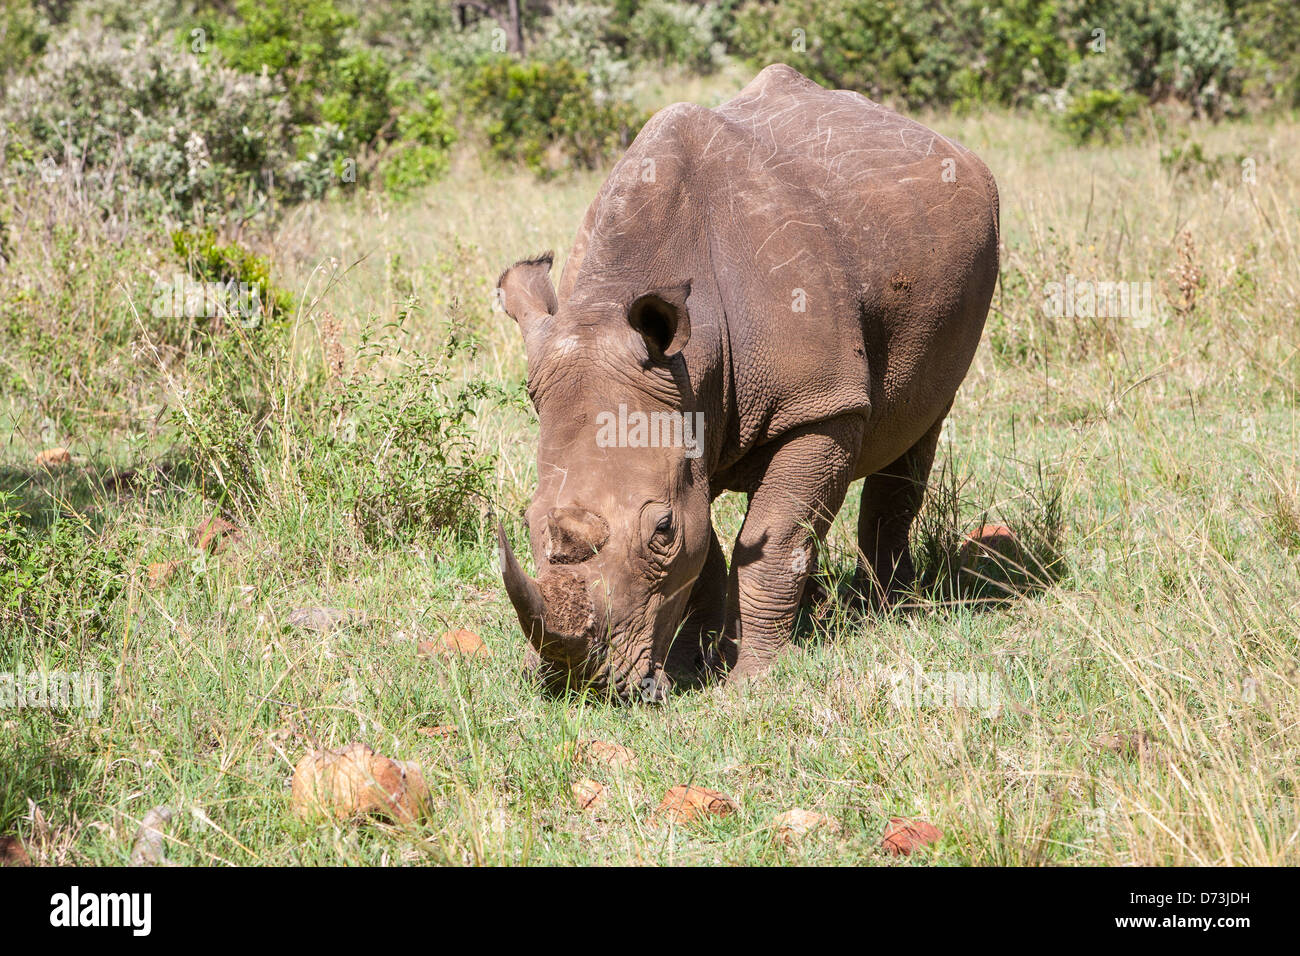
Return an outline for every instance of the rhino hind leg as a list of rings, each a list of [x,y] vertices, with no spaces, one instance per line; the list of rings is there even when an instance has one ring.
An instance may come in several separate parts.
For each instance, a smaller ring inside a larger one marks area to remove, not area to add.
[[[915,573],[909,546],[910,529],[922,503],[946,411],[911,448],[891,464],[864,479],[858,525],[859,558],[854,584],[857,599],[869,609],[887,608],[912,587]]]

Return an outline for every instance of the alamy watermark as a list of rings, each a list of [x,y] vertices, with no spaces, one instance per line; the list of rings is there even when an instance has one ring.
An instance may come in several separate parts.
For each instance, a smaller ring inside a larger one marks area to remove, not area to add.
[[[1064,282],[1049,282],[1044,286],[1043,313],[1056,318],[1131,318],[1139,328],[1148,325],[1158,317],[1153,282],[1102,281],[1078,278],[1068,273]]]
[[[20,667],[16,672],[0,672],[0,710],[42,709],[65,712],[75,710],[83,712],[96,719],[102,713],[103,697],[103,673],[98,671],[26,670]]]
[[[999,714],[1003,702],[1002,687],[997,675],[991,672],[924,671],[918,663],[909,668],[888,668],[880,670],[880,675],[891,685],[888,697],[891,704],[897,709],[934,709],[947,708],[977,710],[986,718]]]
[[[230,280],[224,283],[200,281],[179,273],[172,277],[171,283],[156,281],[153,292],[152,312],[155,318],[204,318],[231,317],[237,319],[244,328],[256,328],[260,322],[263,314],[262,291],[259,284]]]
[[[703,450],[704,412],[655,411],[649,412],[635,411],[629,412],[626,404],[619,404],[617,412],[603,411],[597,414],[595,421],[597,427],[596,444],[602,448],[683,448],[686,459],[699,458]]]

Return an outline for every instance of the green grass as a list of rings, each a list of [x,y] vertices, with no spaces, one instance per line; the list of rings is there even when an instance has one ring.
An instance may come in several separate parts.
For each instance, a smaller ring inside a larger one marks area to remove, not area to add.
[[[105,673],[104,713],[0,712],[0,832],[17,831],[41,863],[126,863],[137,823],[156,804],[180,811],[167,831],[170,859],[197,864],[593,863],[1106,864],[1279,864],[1300,860],[1300,570],[1300,417],[1297,413],[1300,180],[1290,159],[1300,146],[1296,122],[1156,126],[1128,145],[1076,150],[1043,120],[994,113],[929,121],[982,154],[1002,191],[1003,279],[976,362],[958,396],[939,462],[956,484],[938,483],[913,548],[948,550],[984,518],[1061,534],[1062,576],[1048,587],[1006,603],[953,603],[938,589],[916,595],[905,613],[865,619],[838,607],[804,626],[799,647],[755,685],[682,694],[660,708],[541,696],[522,674],[523,638],[498,581],[490,521],[463,537],[426,537],[404,546],[365,545],[342,517],[292,482],[290,440],[256,451],[267,492],[260,505],[233,512],[245,540],[217,557],[196,550],[191,529],[216,510],[184,468],[149,471],[172,454],[167,423],[203,380],[203,368],[117,345],[86,349],[139,388],[106,391],[101,367],[74,378],[6,345],[0,489],[16,493],[37,529],[86,527],[85,539],[125,562],[102,626],[89,626],[69,610],[0,640],[0,672],[44,667]],[[447,183],[402,206],[371,193],[291,213],[271,234],[245,237],[303,304],[287,379],[306,382],[320,364],[319,320],[328,312],[340,325],[343,351],[418,298],[410,345],[435,351],[452,305],[481,348],[457,373],[515,387],[525,370],[516,328],[489,307],[492,282],[504,264],[549,246],[564,252],[601,173],[549,182],[483,169],[477,156],[462,152]],[[417,826],[301,824],[290,812],[287,784],[295,762],[312,748],[358,741],[421,765],[433,796],[431,815]],[[1041,287],[1066,275],[1155,282],[1162,318],[1153,324],[1044,318]],[[526,412],[484,401],[476,428],[482,447],[500,451],[491,495],[496,512],[512,523],[532,492],[534,423]],[[926,672],[993,673],[1003,694],[1001,708],[895,707],[888,674],[918,665]],[[1259,184],[1172,177],[1158,157],[1181,134],[1203,143],[1206,153],[1256,156]],[[666,828],[650,818],[667,788],[688,782],[727,793],[740,811],[698,826]],[[889,816],[922,816],[945,832],[938,846],[902,862],[880,852],[879,839]],[[416,656],[416,644],[454,626],[480,632],[492,656],[446,663]],[[772,818],[795,806],[827,813],[843,827],[786,849],[772,841]],[[563,745],[581,737],[619,742],[639,757],[627,771],[573,765]],[[94,307],[141,312],[139,264],[113,263]],[[824,574],[841,581],[852,569],[857,486],[832,530]],[[360,609],[365,620],[326,635],[288,628],[289,611],[309,605]],[[1172,308],[1180,232],[1190,231],[1202,283],[1189,313]],[[570,784],[588,775],[611,787],[609,807],[596,816],[573,807]],[[1159,750],[1153,760],[1096,747],[1099,734],[1146,732]],[[66,443],[75,462],[48,474],[30,464],[39,449]],[[104,487],[112,467],[140,467],[146,478],[126,492]],[[182,563],[167,587],[149,588],[144,568],[163,559]],[[720,530],[734,535],[743,504],[727,496],[715,506]],[[45,256],[34,224],[17,271],[35,272]],[[740,79],[727,74],[689,93],[707,103]],[[72,298],[63,322],[88,321],[89,306]],[[75,246],[87,256],[106,241],[88,229]],[[458,728],[446,741],[416,732],[440,724]],[[93,609],[88,583],[70,597]]]

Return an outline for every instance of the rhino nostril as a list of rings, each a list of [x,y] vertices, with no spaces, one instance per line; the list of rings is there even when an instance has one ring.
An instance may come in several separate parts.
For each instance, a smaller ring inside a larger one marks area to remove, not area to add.
[[[547,514],[545,547],[547,559],[552,564],[575,564],[591,559],[607,541],[609,536],[609,527],[604,518],[585,509],[573,507],[552,508]]]

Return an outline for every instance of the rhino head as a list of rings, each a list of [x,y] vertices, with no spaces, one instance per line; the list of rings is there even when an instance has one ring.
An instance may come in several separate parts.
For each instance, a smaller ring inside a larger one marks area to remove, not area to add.
[[[711,537],[702,413],[696,409],[682,350],[690,338],[689,283],[612,291],[607,285],[559,304],[549,276],[550,254],[511,266],[498,281],[503,307],[518,323],[526,344],[529,394],[539,418],[538,487],[525,514],[537,576],[531,578],[520,566],[501,527],[498,532],[504,582],[522,628],[538,655],[548,683],[607,690],[623,698],[661,699],[671,679],[663,670],[693,584],[705,561]]]

